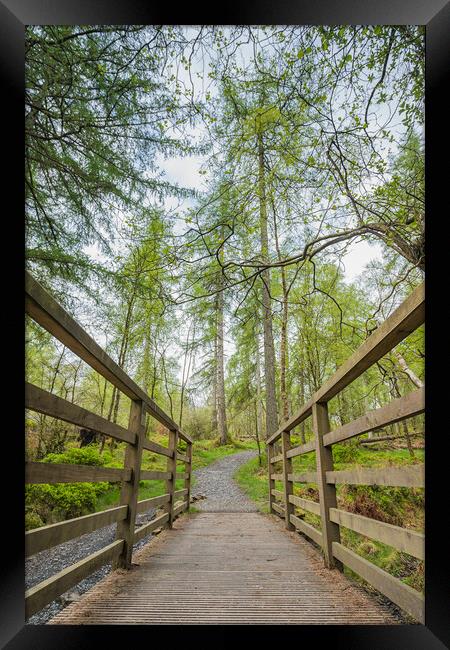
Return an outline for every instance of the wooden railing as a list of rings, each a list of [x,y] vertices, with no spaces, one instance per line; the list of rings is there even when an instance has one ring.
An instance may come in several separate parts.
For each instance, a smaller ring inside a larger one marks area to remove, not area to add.
[[[424,388],[416,390],[331,432],[328,415],[328,402],[423,323],[425,319],[424,298],[424,287],[422,283],[396,310],[351,356],[296,414],[287,421],[267,440],[270,512],[284,518],[288,529],[299,531],[311,539],[323,549],[325,565],[329,568],[346,566],[419,621],[424,623],[424,598],[419,592],[342,545],[340,535],[341,526],[388,545],[424,561],[424,534],[337,509],[336,484],[399,486],[412,488],[424,487],[424,464],[402,467],[360,468],[343,471],[334,471],[332,445],[424,412]],[[313,440],[299,446],[291,447],[291,430],[312,416]],[[315,451],[316,471],[293,474],[292,458]],[[294,483],[316,483],[318,488],[319,503],[293,494]],[[321,530],[307,523],[295,514],[295,507],[319,516],[321,521]],[[276,489],[276,482],[282,482],[283,490]]]
[[[26,614],[27,618],[105,564],[112,562],[114,568],[130,568],[133,545],[155,529],[164,526],[171,527],[175,518],[189,507],[191,478],[192,440],[106,353],[28,272],[26,278],[26,313],[132,400],[128,426],[125,428],[31,384],[26,385],[25,408],[92,430],[127,444],[124,465],[121,469],[78,465],[31,462],[26,463],[25,473],[26,483],[96,482],[100,481],[121,482],[120,505],[103,511],[31,530],[26,533],[26,557],[107,525],[117,523],[116,541],[26,591]],[[168,429],[168,446],[164,447],[146,438],[145,425],[147,412]],[[165,494],[138,502],[139,480],[166,480]],[[140,470],[143,451],[148,451],[167,457],[167,471],[163,472]],[[164,513],[143,526],[135,529],[135,515],[157,506],[163,506]],[[176,479],[184,479],[184,489],[176,490]],[[177,462],[184,464],[184,472],[177,472]],[[180,439],[186,443],[184,451],[178,448]]]

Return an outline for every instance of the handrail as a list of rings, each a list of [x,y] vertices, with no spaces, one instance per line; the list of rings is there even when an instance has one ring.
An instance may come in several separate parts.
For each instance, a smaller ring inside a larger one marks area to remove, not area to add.
[[[28,590],[25,595],[27,618],[41,609],[55,598],[106,563],[112,560],[113,568],[130,568],[134,544],[160,526],[172,527],[174,519],[189,508],[192,470],[192,440],[111,358],[94,340],[30,274],[26,272],[25,293],[27,314],[132,400],[128,426],[122,427],[83,408],[31,384],[26,384],[25,408],[101,433],[126,444],[124,468],[107,468],[92,466],[30,462],[26,463],[26,483],[96,482],[100,481],[121,482],[120,505],[114,508],[43,527],[26,534],[28,556],[111,523],[117,523],[115,542]],[[145,416],[147,412],[168,429],[169,445],[165,447],[147,439],[145,435]],[[165,494],[149,499],[138,501],[139,480],[165,480]],[[142,454],[147,450],[166,458],[167,472],[141,470]],[[157,505],[163,506],[165,513],[139,528],[135,528],[136,514]],[[176,491],[176,479],[184,478],[184,488]],[[188,443],[185,450],[178,449],[179,438]],[[177,461],[185,465],[185,473],[177,471]],[[175,499],[184,497],[181,502]]]
[[[26,271],[25,291],[26,299],[26,311],[32,318],[66,346],[125,394],[132,400],[142,400],[148,413],[169,429],[177,431],[180,437],[187,442],[192,443],[192,439],[180,429],[179,425],[170,418],[118,365],[48,292]]]
[[[312,396],[306,404],[300,408],[296,414],[282,424],[277,431],[267,439],[266,444],[271,444],[281,437],[282,431],[290,431],[312,414],[312,405],[317,402],[327,402],[364,372],[423,323],[425,318],[425,289],[423,281],[412,293],[364,342]]]
[[[364,342],[312,396],[306,404],[266,440],[267,450],[270,512],[283,518],[288,529],[300,531],[321,547],[327,568],[347,566],[420,622],[424,622],[424,600],[421,594],[387,572],[369,562],[341,544],[340,530],[342,526],[410,554],[420,559],[424,558],[424,535],[411,530],[391,525],[338,509],[335,484],[403,486],[410,488],[424,487],[424,464],[405,467],[359,468],[340,471],[334,471],[332,449],[333,445],[370,431],[423,413],[425,409],[425,388],[416,390],[331,431],[328,416],[328,402],[423,323],[425,319],[424,283],[422,283]],[[290,435],[295,426],[312,415],[313,440],[292,448]],[[298,455],[316,452],[316,471],[294,474],[291,460]],[[319,503],[303,499],[293,494],[293,485],[297,483],[317,483],[319,495]],[[295,506],[321,517],[321,530],[305,522],[295,514]],[[283,484],[283,491],[276,488],[276,481]]]

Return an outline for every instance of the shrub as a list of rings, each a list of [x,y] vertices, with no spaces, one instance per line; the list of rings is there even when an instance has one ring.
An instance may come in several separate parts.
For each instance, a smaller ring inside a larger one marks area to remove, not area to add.
[[[32,510],[26,512],[25,517],[25,530],[29,530],[43,526],[44,526],[44,522],[37,512]]]
[[[98,496],[108,490],[110,486],[106,481],[97,483],[67,483],[26,485],[26,507],[33,513],[36,521],[37,516],[40,520],[42,525],[63,519],[74,518],[91,512],[95,510]],[[83,448],[72,448],[60,454],[48,454],[42,462],[75,464],[95,466],[101,466],[112,463],[112,456],[108,453],[100,455],[97,449],[87,447]],[[34,519],[29,517],[30,521]]]

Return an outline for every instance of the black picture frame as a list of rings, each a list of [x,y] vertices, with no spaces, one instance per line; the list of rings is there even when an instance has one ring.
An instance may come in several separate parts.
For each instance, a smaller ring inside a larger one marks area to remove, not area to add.
[[[15,353],[12,362],[3,362],[3,375],[7,380],[3,395],[4,433],[2,466],[2,535],[5,549],[0,558],[0,647],[17,648],[91,648],[111,642],[132,647],[137,635],[153,644],[155,636],[144,626],[25,626],[24,621],[24,437],[23,433],[24,339],[23,297],[24,243],[23,209],[24,201],[24,119],[24,27],[29,24],[320,24],[420,24],[426,26],[426,192],[427,234],[426,381],[426,526],[425,625],[363,626],[303,626],[299,629],[271,626],[278,643],[286,630],[299,643],[316,647],[322,640],[333,644],[334,648],[384,650],[404,648],[433,650],[450,646],[450,613],[447,522],[448,518],[446,475],[450,470],[446,425],[448,394],[446,377],[439,379],[441,366],[448,373],[448,336],[445,313],[448,302],[447,282],[444,267],[447,260],[448,224],[447,192],[450,149],[448,145],[448,109],[444,99],[446,73],[449,69],[450,4],[443,0],[314,0],[280,1],[263,0],[243,5],[229,3],[216,9],[187,4],[177,11],[168,3],[154,4],[140,0],[2,0],[0,4],[0,36],[3,107],[7,111],[2,123],[3,158],[6,163],[2,178],[4,182],[2,195],[3,269],[3,323],[6,327],[3,350],[10,349]],[[220,634],[220,641],[227,642],[233,632],[231,625]],[[254,626],[242,626],[254,637]],[[193,636],[198,633],[197,626],[191,626]],[[11,478],[6,478],[6,469],[11,470]],[[268,628],[257,626],[266,635]],[[216,644],[217,634],[210,628]]]

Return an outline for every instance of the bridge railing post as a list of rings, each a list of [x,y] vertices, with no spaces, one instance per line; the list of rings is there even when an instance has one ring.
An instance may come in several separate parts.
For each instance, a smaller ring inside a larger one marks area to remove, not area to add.
[[[340,543],[340,530],[339,525],[331,521],[329,510],[331,508],[337,508],[336,485],[326,483],[326,472],[333,470],[333,458],[331,446],[325,447],[323,443],[323,436],[330,431],[328,412],[328,406],[326,402],[315,402],[312,406],[312,422],[316,446],[316,458],[317,480],[319,495],[324,561],[327,568],[337,567],[342,569],[342,564],[334,558],[332,550],[332,543],[336,542]]]
[[[185,471],[187,475],[184,482],[184,489],[187,489],[186,499],[187,503],[187,512],[190,508],[191,490],[192,466],[192,443],[187,443],[186,448],[186,456],[188,460],[185,464]]]
[[[169,430],[169,449],[171,453],[171,457],[167,461],[167,472],[171,473],[171,478],[166,480],[166,491],[169,493],[170,497],[169,501],[166,506],[166,512],[169,514],[168,527],[172,529],[174,518],[174,506],[175,500],[176,478],[177,455],[178,437],[178,430]]]
[[[268,468],[269,490],[269,514],[275,514],[275,511],[272,506],[274,499],[272,492],[275,488],[275,480],[272,479],[273,469],[273,465],[271,460],[274,455],[274,447],[272,443],[267,444],[267,458]]]
[[[293,482],[288,478],[289,474],[292,474],[292,459],[287,457],[287,452],[291,449],[290,432],[288,431],[283,431],[281,435],[281,440],[283,463],[283,475],[285,516],[286,528],[293,531],[294,527],[290,519],[290,515],[294,513],[294,505],[289,500],[289,496],[293,494]]]
[[[142,400],[132,400],[131,404],[128,430],[136,434],[136,438],[134,444],[128,444],[125,453],[124,467],[131,470],[131,476],[129,481],[124,481],[121,488],[120,505],[128,505],[127,516],[124,520],[117,523],[116,539],[124,539],[124,544],[122,552],[118,557],[113,564],[113,568],[130,568],[131,562],[134,539],[135,524],[140,476],[141,461],[142,457],[143,441],[145,434],[145,408]]]

